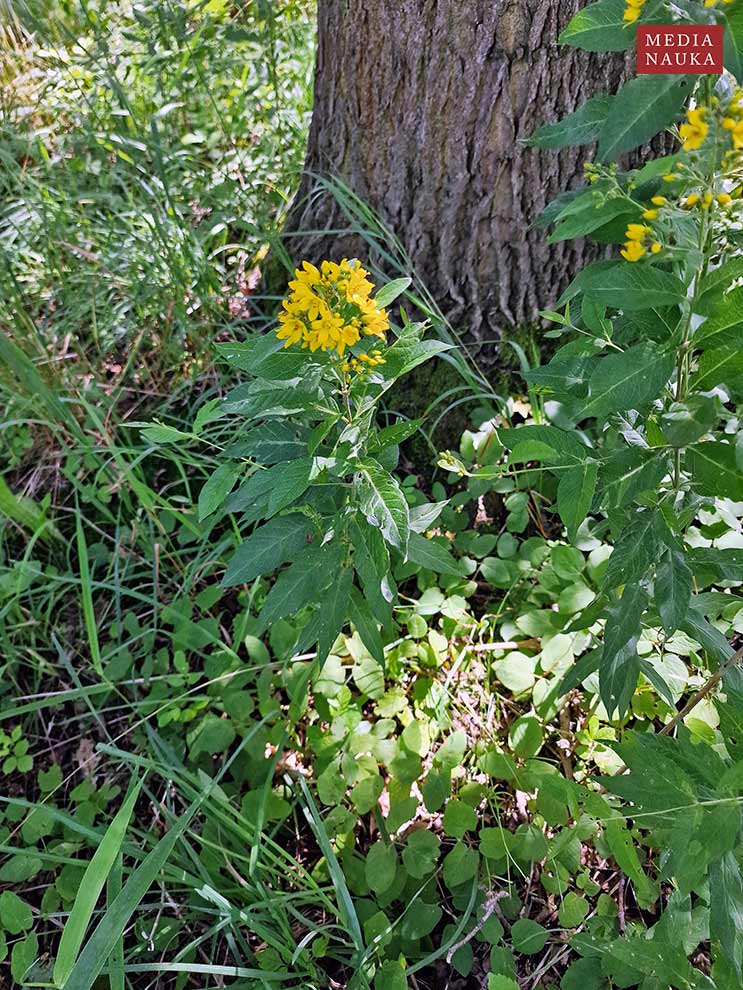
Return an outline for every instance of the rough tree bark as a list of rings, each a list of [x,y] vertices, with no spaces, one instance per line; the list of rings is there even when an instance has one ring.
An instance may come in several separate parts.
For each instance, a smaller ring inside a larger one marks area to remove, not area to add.
[[[488,345],[507,327],[532,322],[594,249],[572,242],[546,247],[544,233],[531,225],[546,204],[581,174],[586,151],[540,152],[522,144],[539,123],[558,119],[597,92],[615,89],[626,70],[625,56],[594,56],[557,46],[557,36],[584,0],[319,0],[315,100],[304,176],[288,224],[288,246],[294,257],[353,256],[363,248],[340,236],[296,236],[297,232],[338,228],[345,224],[332,194],[318,195],[313,174],[338,175],[379,214],[406,247],[416,270],[444,312],[486,366],[494,362],[496,349]]]

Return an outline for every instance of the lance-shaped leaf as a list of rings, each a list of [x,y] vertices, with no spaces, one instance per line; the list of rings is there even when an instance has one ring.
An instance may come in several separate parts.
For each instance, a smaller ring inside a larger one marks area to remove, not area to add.
[[[608,113],[612,97],[607,95],[600,95],[590,99],[577,110],[555,123],[542,125],[528,140],[526,144],[542,148],[557,148],[590,144],[597,140],[599,133]]]
[[[693,588],[692,572],[686,563],[683,554],[677,550],[668,548],[664,553],[657,568],[655,583],[655,602],[665,631],[670,635],[680,627],[688,611]]]
[[[693,88],[693,77],[672,74],[641,75],[631,80],[622,87],[613,100],[600,134],[598,153],[599,160],[603,162],[615,161],[619,156],[650,140],[676,120]]]
[[[434,540],[425,538],[411,531],[408,547],[408,559],[414,563],[440,574],[446,574],[459,577],[463,574],[456,560],[446,549]]]
[[[743,975],[743,883],[739,863],[733,852],[728,851],[721,859],[711,864],[709,877],[710,887],[710,933],[713,939],[718,938],[722,949],[740,979]]]
[[[625,0],[601,0],[586,6],[575,15],[559,37],[559,43],[592,52],[624,51],[634,43],[635,34],[624,20]]]
[[[396,479],[375,460],[368,458],[358,463],[358,491],[361,509],[370,524],[378,528],[387,542],[406,555],[409,533],[409,511],[406,499]]]
[[[675,363],[675,356],[650,345],[641,344],[626,351],[609,355],[602,360],[589,381],[589,398],[583,408],[584,417],[604,418],[610,413],[641,408],[654,400],[661,394],[673,371]]]
[[[705,495],[730,498],[736,501],[743,501],[743,474],[738,465],[736,458],[736,449],[734,445],[720,441],[710,441],[689,446],[685,451],[684,464],[691,477],[694,488]]]
[[[251,581],[257,577],[270,573],[295,556],[306,547],[312,531],[311,522],[303,515],[295,513],[275,518],[257,529],[238,547],[228,567],[222,583],[223,587],[230,587]]]
[[[568,537],[573,542],[576,538],[578,529],[589,511],[595,494],[598,471],[598,465],[596,461],[587,460],[561,474],[557,492],[557,504],[558,512],[567,529]]]
[[[647,594],[640,585],[626,585],[622,597],[614,601],[607,610],[607,619],[604,637],[604,646],[599,673],[599,689],[601,699],[610,717],[618,710],[620,718],[626,711],[636,687],[640,667],[637,645],[641,629],[641,620],[647,604]]]

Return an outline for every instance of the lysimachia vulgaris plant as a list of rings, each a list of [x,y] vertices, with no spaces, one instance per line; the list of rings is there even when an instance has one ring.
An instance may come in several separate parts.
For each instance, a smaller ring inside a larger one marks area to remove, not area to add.
[[[439,515],[444,503],[410,507],[394,474],[400,444],[420,427],[420,421],[391,421],[381,429],[376,420],[380,400],[400,377],[448,347],[439,341],[424,339],[424,325],[404,321],[400,330],[392,329],[386,308],[407,288],[410,279],[399,279],[383,287],[374,297],[369,275],[356,260],[326,261],[318,268],[305,262],[289,285],[290,293],[283,303],[276,332],[218,347],[224,359],[248,378],[207,414],[210,419],[226,415],[232,439],[224,453],[224,460],[202,490],[200,513],[204,519],[218,510],[233,517],[243,538],[225,572],[224,587],[251,586],[260,578],[276,577],[262,601],[252,632],[259,637],[284,618],[295,617],[300,631],[291,655],[315,657],[294,681],[295,710],[300,711],[309,678],[321,668],[343,626],[350,620],[371,655],[383,664],[383,632],[392,629],[392,606],[396,595],[390,558],[394,555],[444,573],[459,574],[456,562],[446,549],[422,537]]]
[[[628,801],[627,812],[647,834],[644,843],[660,851],[661,878],[673,886],[665,921],[619,947],[614,962],[646,973],[644,987],[739,987],[743,978],[743,884],[741,880],[740,749],[743,708],[740,643],[729,643],[714,623],[724,602],[734,601],[743,580],[743,549],[698,537],[701,520],[739,515],[743,498],[743,439],[736,405],[743,395],[743,303],[742,202],[743,94],[738,84],[743,48],[743,4],[601,0],[582,9],[564,32],[562,42],[591,51],[623,50],[634,45],[637,23],[723,24],[725,40],[725,73],[716,76],[646,75],[629,80],[616,95],[598,95],[564,120],[544,126],[531,140],[535,146],[597,145],[582,188],[565,194],[547,208],[543,220],[553,242],[583,236],[608,246],[606,256],[583,269],[544,318],[554,324],[547,336],[560,342],[550,362],[526,375],[531,390],[542,397],[548,421],[498,431],[510,472],[537,461],[556,478],[556,509],[571,540],[579,540],[589,515],[613,543],[599,594],[567,631],[587,630],[596,638],[596,648],[576,664],[561,684],[564,692],[598,678],[599,699],[618,730],[617,752],[630,772],[601,780],[606,789]],[[687,643],[700,688],[678,713],[667,681],[637,651],[641,636]],[[714,981],[690,966],[671,928],[690,924],[692,904],[698,904],[710,922]],[[667,703],[666,723],[657,732],[624,730],[639,677],[644,676]],[[700,702],[714,699],[720,726],[714,749],[693,740],[683,721]],[[676,137],[674,152],[632,170],[622,166],[621,157],[663,131]],[[589,937],[583,939],[583,972],[609,973]],[[634,866],[628,859],[621,866],[631,877]]]

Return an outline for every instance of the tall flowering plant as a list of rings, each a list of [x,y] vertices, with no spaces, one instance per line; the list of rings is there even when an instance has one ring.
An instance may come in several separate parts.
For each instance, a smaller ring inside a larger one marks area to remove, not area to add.
[[[392,608],[396,591],[391,573],[394,556],[458,575],[454,559],[441,547],[430,547],[421,534],[435,521],[444,504],[410,507],[394,474],[399,445],[419,428],[420,421],[397,420],[380,429],[375,418],[378,403],[395,382],[415,367],[446,349],[445,343],[424,339],[424,325],[404,321],[400,328],[393,327],[387,310],[411,280],[399,279],[375,292],[368,273],[355,259],[303,265],[295,271],[274,332],[240,343],[218,345],[223,358],[247,378],[222,401],[206,407],[193,431],[198,435],[206,422],[216,419],[231,438],[218,467],[203,488],[199,502],[201,519],[228,515],[244,538],[227,565],[223,583],[227,587],[261,585],[260,606],[251,631],[259,636],[280,620],[291,617],[297,633],[292,655],[313,655],[314,661],[294,683],[297,705],[301,705],[308,678],[322,666],[343,626],[350,620],[372,656],[384,663],[383,637],[392,626]]]
[[[743,55],[743,3],[598,0],[581,10],[562,35],[564,43],[592,51],[623,50],[634,44],[636,22],[720,23],[724,26],[726,71],[719,76],[648,75],[629,80],[616,95],[594,97],[566,119],[545,125],[531,139],[536,146],[596,145],[583,188],[566,193],[547,208],[543,220],[552,241],[585,236],[607,246],[607,257],[584,268],[544,317],[551,326],[546,335],[561,342],[549,363],[528,373],[530,388],[542,394],[552,421],[498,432],[507,451],[504,472],[536,460],[555,478],[555,508],[571,539],[581,542],[593,524],[611,532],[613,545],[598,597],[575,619],[567,632],[586,631],[598,647],[575,665],[561,684],[564,692],[590,684],[617,732],[616,748],[630,773],[601,780],[606,790],[623,798],[646,847],[658,851],[658,878],[670,891],[663,920],[645,932],[612,941],[597,921],[577,947],[584,956],[575,971],[616,975],[611,966],[629,963],[647,976],[647,986],[729,988],[743,986],[743,879],[740,868],[739,732],[743,707],[742,653],[715,626],[721,585],[734,597],[743,581],[743,555],[738,547],[717,545],[708,520],[738,512],[743,501],[743,441],[737,404],[743,397],[743,276],[741,180],[743,176],[743,95],[738,85]],[[700,687],[678,713],[669,684],[637,651],[641,638],[684,645]],[[712,978],[691,966],[671,926],[693,908],[709,920]],[[626,730],[640,677],[668,704],[666,725],[643,733]],[[701,701],[714,704],[720,726],[714,753],[691,744],[683,722]],[[623,154],[652,139],[662,129],[677,137],[676,152],[629,171],[616,164]],[[634,857],[612,848],[619,865],[640,888],[646,879]]]

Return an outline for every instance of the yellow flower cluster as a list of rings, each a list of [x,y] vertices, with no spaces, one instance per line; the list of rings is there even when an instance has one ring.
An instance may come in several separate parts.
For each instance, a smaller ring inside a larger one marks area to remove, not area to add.
[[[362,373],[369,370],[373,367],[385,364],[381,350],[374,350],[369,353],[361,353],[358,358],[353,357],[341,365],[341,370],[346,373],[351,372]]]
[[[725,114],[722,120],[722,127],[726,130],[730,132],[734,151],[739,151],[743,150],[743,102],[743,91],[738,91],[735,95],[726,109]]]
[[[339,263],[324,261],[319,269],[307,261],[303,262],[302,269],[295,269],[295,279],[289,283],[290,295],[283,303],[277,333],[278,338],[286,341],[285,347],[298,343],[311,351],[335,351],[341,358],[347,349],[360,341],[363,336],[375,336],[385,341],[389,324],[388,314],[370,297],[375,285],[368,280],[368,272],[356,261],[343,260]]]
[[[709,125],[705,119],[707,111],[704,106],[692,109],[686,111],[687,122],[681,125],[679,132],[683,145],[684,151],[689,151],[698,150],[702,145],[709,131]]]
[[[646,0],[626,0],[626,4],[624,14],[624,21],[628,24],[634,23],[641,16],[642,10]]]
[[[620,253],[628,262],[636,262],[646,254],[648,249],[645,245],[645,242],[652,233],[652,229],[649,225],[642,224],[630,223],[627,228],[625,234],[626,241],[623,248]],[[650,247],[651,253],[656,254],[661,250],[661,244],[658,242],[653,242]]]

